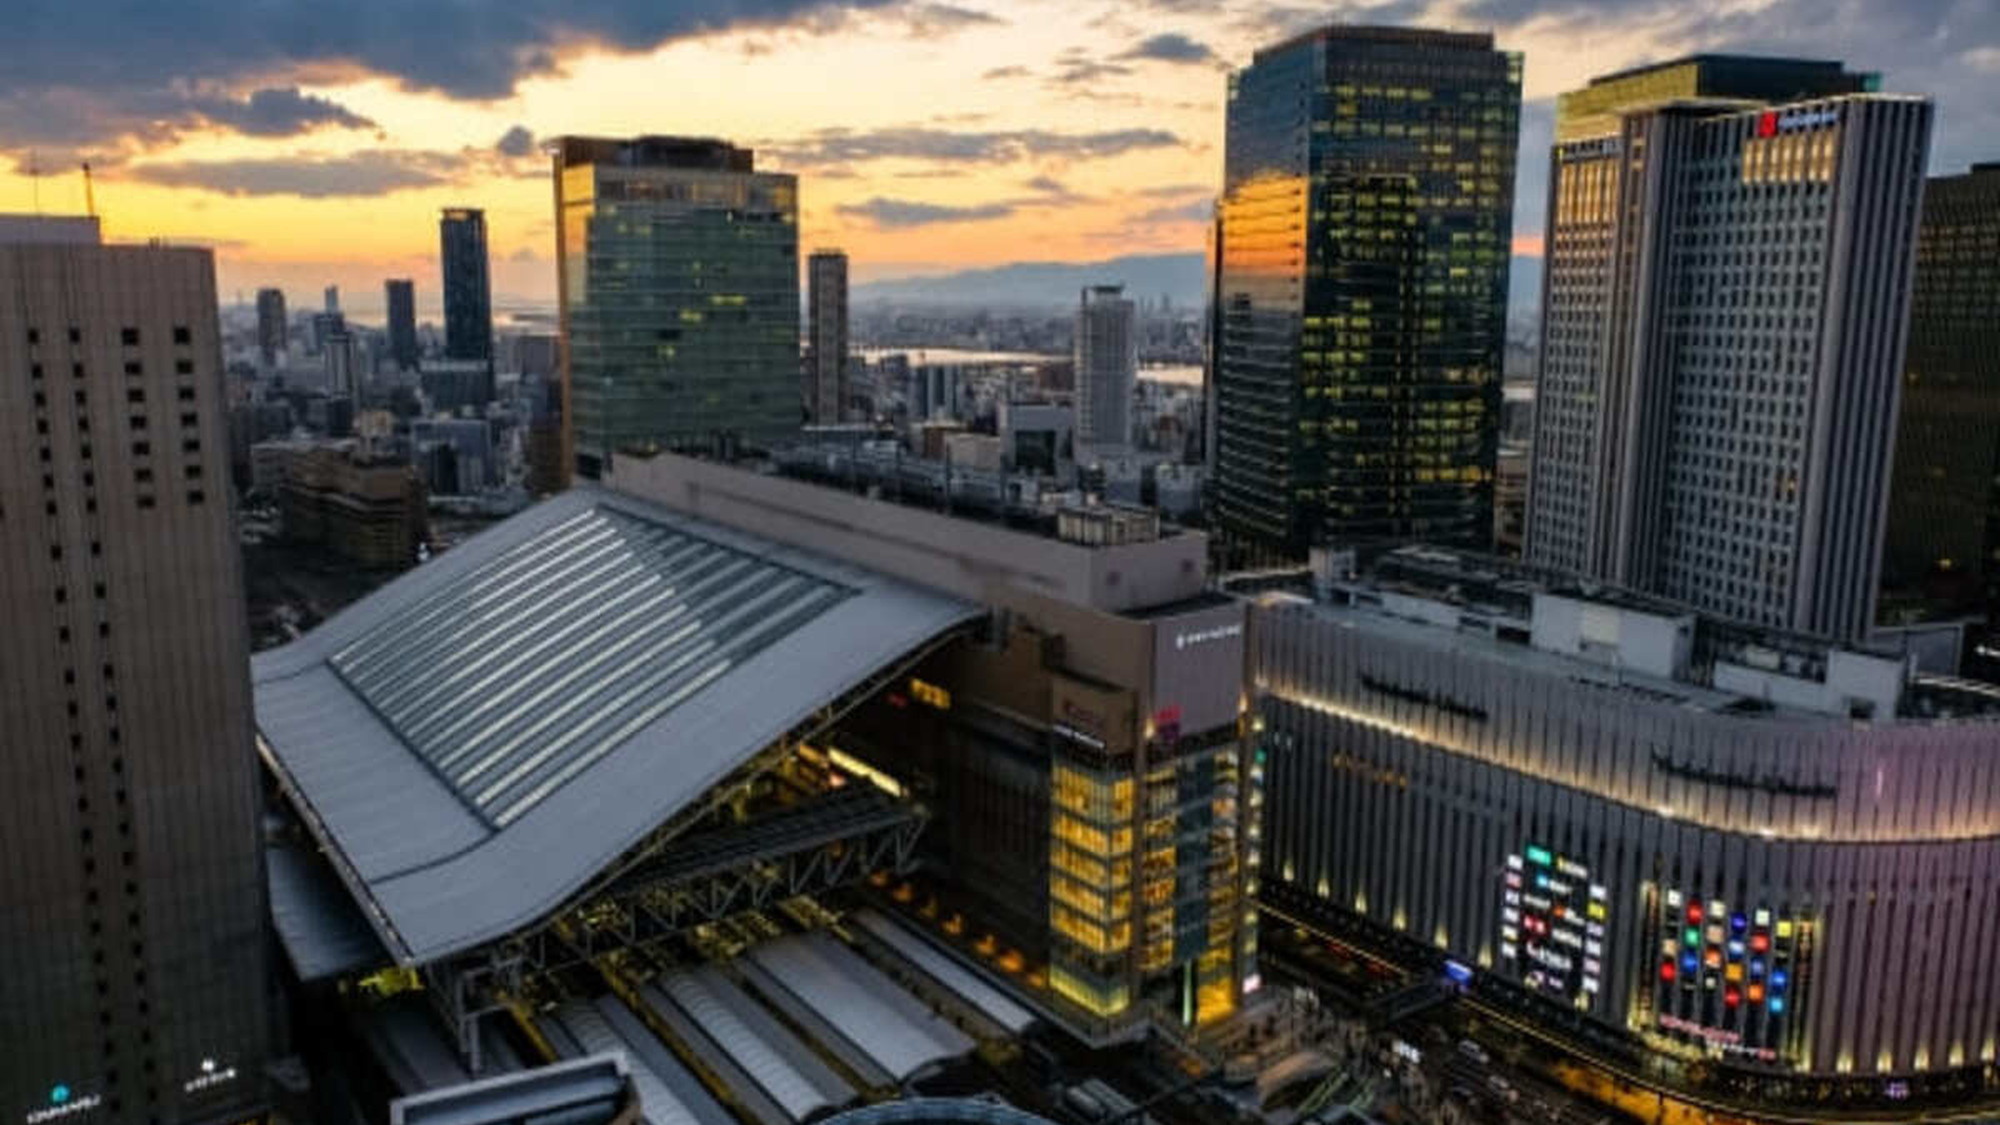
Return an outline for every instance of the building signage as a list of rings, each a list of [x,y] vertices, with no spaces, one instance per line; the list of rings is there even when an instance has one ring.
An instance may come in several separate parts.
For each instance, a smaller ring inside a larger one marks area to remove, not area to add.
[[[1359,674],[1358,678],[1361,685],[1366,690],[1419,706],[1433,707],[1443,711],[1478,721],[1485,721],[1488,716],[1486,710],[1478,706],[1462,702],[1441,694],[1434,694],[1413,689],[1364,673]]]
[[[1243,635],[1243,624],[1236,622],[1207,629],[1178,633],[1175,638],[1175,646],[1177,650],[1184,650],[1190,647]]]
[[[184,1092],[193,1093],[212,1088],[234,1080],[238,1077],[238,1071],[232,1066],[220,1066],[212,1059],[206,1058],[201,1061],[201,1069],[199,1074],[183,1083]]]
[[[27,1112],[25,1116],[26,1125],[36,1125],[59,1120],[97,1108],[103,1102],[100,1094],[78,1095],[67,1084],[58,1084],[51,1089],[47,1105]]]
[[[1760,115],[1757,124],[1757,136],[1762,137],[1771,137],[1783,132],[1789,132],[1835,124],[1839,119],[1838,110],[1833,108],[1811,110],[1799,110],[1783,113],[1768,110]]]
[[[1758,790],[1777,796],[1788,796],[1815,799],[1833,799],[1839,794],[1835,785],[1815,782],[1800,781],[1773,774],[1754,775],[1735,773],[1708,767],[1692,761],[1678,761],[1657,748],[1651,756],[1654,767],[1663,773],[1705,785],[1747,790]]]
[[[1507,858],[1503,881],[1501,917],[1501,954],[1531,991],[1585,1005],[1601,990],[1604,945],[1609,919],[1609,888],[1591,881],[1588,867],[1575,859],[1532,844]]]
[[[1561,146],[1560,161],[1565,162],[1579,161],[1619,155],[1622,151],[1622,137],[1614,135]]]

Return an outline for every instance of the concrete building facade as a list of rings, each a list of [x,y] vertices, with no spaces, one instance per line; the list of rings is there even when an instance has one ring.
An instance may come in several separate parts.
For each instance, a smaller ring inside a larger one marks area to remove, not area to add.
[[[1527,558],[1756,623],[1856,639],[1872,624],[1931,108],[1925,100],[1853,92],[1865,79],[1827,63],[1695,58],[1606,79],[1565,103],[1552,156],[1548,261],[1527,532]],[[1735,91],[1775,87],[1809,98],[1769,105]],[[1732,77],[1746,69],[1741,87],[1701,77],[1709,69]]]
[[[1110,456],[1132,447],[1132,399],[1137,367],[1137,339],[1134,302],[1123,296],[1123,286],[1092,286],[1082,290],[1076,320],[1075,336],[1074,397],[1076,422],[1075,441],[1080,445]]]
[[[823,249],[814,252],[809,259],[808,329],[806,360],[809,377],[806,399],[806,414],[812,423],[824,425],[843,421],[851,391],[849,373],[848,257],[841,250]]]
[[[16,1121],[231,1123],[261,1114],[272,1025],[267,1001],[265,904],[240,555],[230,514],[229,454],[213,260],[208,250],[96,245],[93,219],[89,237],[0,243],[0,598],[9,624],[0,637],[0,942],[0,1110]]]

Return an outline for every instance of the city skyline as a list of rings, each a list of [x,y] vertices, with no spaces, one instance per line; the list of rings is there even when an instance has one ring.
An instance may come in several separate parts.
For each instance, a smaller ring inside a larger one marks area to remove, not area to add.
[[[1225,73],[1283,35],[1333,20],[1496,31],[1499,46],[1527,57],[1515,252],[1538,253],[1554,94],[1600,73],[1704,49],[1835,57],[1883,74],[1885,89],[1936,95],[1941,110],[1931,172],[1963,171],[2000,125],[2000,112],[1977,94],[2000,70],[2000,13],[1941,5],[1920,13],[1881,3],[1852,6],[1831,21],[1788,0],[1749,9],[1636,2],[1613,9],[1549,0],[1413,1],[1300,8],[1155,0],[1143,11],[1044,3],[816,5],[773,0],[724,12],[693,3],[670,11],[528,12],[466,28],[462,45],[435,14],[395,11],[339,28],[302,27],[306,14],[252,17],[217,4],[128,47],[82,27],[103,22],[87,2],[55,10],[33,3],[0,18],[0,27],[41,61],[0,82],[0,199],[9,210],[81,211],[78,160],[92,158],[107,235],[213,244],[224,295],[276,283],[293,298],[331,280],[358,294],[379,292],[383,276],[414,276],[421,294],[438,292],[429,220],[441,206],[484,206],[492,217],[496,300],[553,300],[552,233],[541,138],[572,132],[709,134],[756,147],[773,169],[801,176],[801,240],[853,249],[856,282],[1020,260],[1089,261],[1142,252],[1199,252],[1220,173]],[[92,59],[55,67],[80,43],[91,44]],[[158,35],[185,40],[186,52],[158,50]],[[399,18],[424,20],[405,37],[392,26]],[[662,114],[662,98],[690,110]]]

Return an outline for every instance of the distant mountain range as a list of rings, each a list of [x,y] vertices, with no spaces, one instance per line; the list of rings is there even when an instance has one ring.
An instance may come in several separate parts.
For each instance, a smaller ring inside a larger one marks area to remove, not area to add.
[[[1179,305],[1199,307],[1206,300],[1207,280],[1205,254],[1198,253],[1127,256],[1093,263],[1024,262],[934,276],[883,280],[854,286],[853,300],[945,306],[1029,307],[1074,306],[1082,287],[1103,284],[1125,284],[1129,296],[1153,301],[1164,295]]]
[[[1130,296],[1156,301],[1162,294],[1181,306],[1199,307],[1207,300],[1208,278],[1205,255],[1200,252],[1128,256],[1090,263],[1024,262],[932,276],[881,280],[857,285],[852,296],[856,302],[883,302],[914,305],[1037,308],[1075,305],[1081,287],[1097,284],[1124,284]],[[1514,257],[1510,292],[1510,321],[1518,326],[1524,318],[1532,326],[1540,296],[1542,262],[1538,257]]]

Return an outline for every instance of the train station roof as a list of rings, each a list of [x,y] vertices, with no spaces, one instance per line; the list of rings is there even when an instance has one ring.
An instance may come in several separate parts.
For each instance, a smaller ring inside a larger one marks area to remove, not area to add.
[[[489,942],[541,919],[657,828],[813,714],[982,612],[967,602],[593,487],[582,487],[512,517],[391,582],[293,643],[253,658],[259,752],[384,945],[400,964],[421,964]]]

